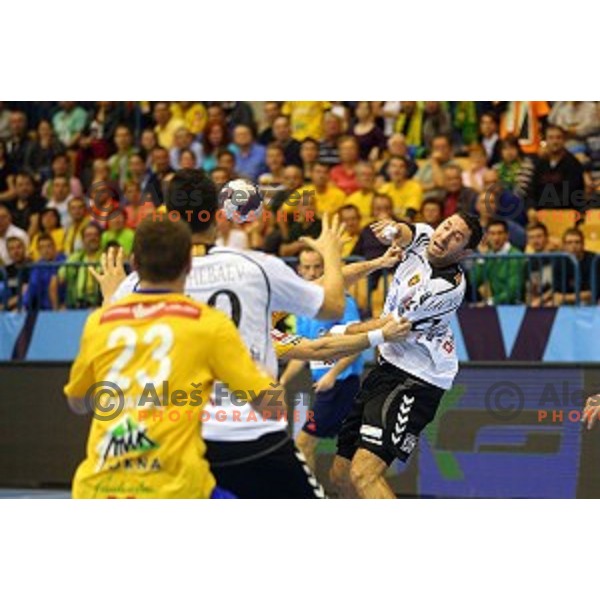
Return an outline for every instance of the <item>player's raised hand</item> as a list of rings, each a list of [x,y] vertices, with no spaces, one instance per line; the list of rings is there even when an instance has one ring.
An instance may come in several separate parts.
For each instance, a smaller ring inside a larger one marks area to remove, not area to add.
[[[349,239],[345,234],[345,224],[341,223],[337,214],[334,215],[330,223],[328,214],[324,213],[322,220],[321,235],[316,239],[302,236],[299,240],[322,255],[333,251],[337,253],[341,253],[344,244]]]
[[[373,233],[380,242],[386,245],[391,245],[398,236],[399,232],[398,224],[394,221],[390,219],[382,219],[371,224],[371,229]]]
[[[583,413],[582,422],[586,423],[589,431],[593,426],[596,421],[600,420],[600,394],[596,394],[588,398]]]
[[[92,265],[88,267],[89,271],[100,286],[105,304],[109,302],[122,281],[126,278],[126,273],[124,267],[124,260],[123,249],[111,247],[101,257],[101,267],[100,271],[96,270]]]
[[[394,342],[403,340],[408,336],[411,330],[411,323],[403,317],[398,320],[392,315],[388,315],[387,321],[382,328],[385,342]]]

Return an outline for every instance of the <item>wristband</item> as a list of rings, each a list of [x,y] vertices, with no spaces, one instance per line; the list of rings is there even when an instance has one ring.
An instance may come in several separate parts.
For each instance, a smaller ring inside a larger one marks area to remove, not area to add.
[[[370,331],[367,334],[369,341],[370,346],[372,347],[379,346],[385,342],[384,336],[382,328]]]
[[[334,326],[329,330],[329,334],[334,335],[344,335],[348,326],[347,324],[339,324]]]

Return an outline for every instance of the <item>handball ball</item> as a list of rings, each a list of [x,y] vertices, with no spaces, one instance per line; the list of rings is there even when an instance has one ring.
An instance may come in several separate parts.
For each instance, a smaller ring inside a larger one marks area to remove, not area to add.
[[[227,219],[242,223],[259,217],[262,211],[262,197],[258,187],[250,181],[242,179],[237,179],[231,181],[224,185],[219,194],[219,200],[220,206],[225,212]]]

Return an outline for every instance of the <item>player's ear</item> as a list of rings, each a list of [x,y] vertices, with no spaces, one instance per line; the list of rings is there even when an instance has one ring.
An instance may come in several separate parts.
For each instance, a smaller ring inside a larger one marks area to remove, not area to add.
[[[193,251],[194,250],[190,250],[190,252],[185,268],[185,274],[188,275],[191,271],[192,267]]]
[[[132,253],[130,257],[130,263],[133,271],[138,271],[139,269],[139,264],[136,259],[135,254]]]

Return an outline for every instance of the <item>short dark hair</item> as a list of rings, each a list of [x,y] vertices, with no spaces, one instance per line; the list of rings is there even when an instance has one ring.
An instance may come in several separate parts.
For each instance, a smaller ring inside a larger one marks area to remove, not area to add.
[[[56,245],[54,238],[49,234],[45,233],[40,233],[37,238],[36,245],[39,246],[42,241],[49,241],[54,245]]]
[[[486,117],[492,120],[495,124],[497,126],[499,125],[498,118],[495,113],[494,113],[490,111],[486,111],[481,114],[481,115],[479,119],[479,123],[485,117]]]
[[[167,219],[156,221],[150,216],[142,220],[136,230],[133,247],[133,252],[140,279],[153,283],[173,281],[180,276],[190,261],[192,244],[190,228],[182,221],[172,221]]]
[[[464,211],[459,211],[457,214],[465,223],[471,232],[468,243],[464,248],[473,250],[477,248],[479,245],[483,236],[483,231],[480,223],[478,217]]]
[[[217,160],[219,160],[222,156],[226,155],[230,156],[235,162],[236,155],[234,153],[227,149],[222,149],[218,151],[217,156]]]
[[[536,222],[538,223],[531,223],[527,225],[526,230],[528,231],[541,230],[544,232],[545,236],[548,236],[548,230],[545,224],[541,222]]]
[[[575,235],[579,237],[582,243],[585,242],[585,237],[583,233],[580,229],[574,227],[572,228],[568,228],[563,234],[562,239],[563,243],[569,235]]]
[[[488,224],[487,227],[488,231],[492,226],[501,226],[505,232],[506,233],[510,232],[509,231],[508,225],[506,221],[502,219],[491,219]]]
[[[361,214],[360,210],[356,205],[348,203],[340,207],[337,212],[341,215],[342,211],[346,211],[351,210],[358,214],[359,218]]]
[[[173,177],[169,183],[165,203],[168,212],[177,212],[183,220],[189,222],[192,232],[199,233],[206,231],[214,221],[219,207],[217,190],[213,182],[202,169],[181,169]]]
[[[545,137],[546,137],[549,131],[552,130],[558,130],[564,138],[566,135],[566,131],[561,126],[554,124],[551,123],[547,125],[545,132]]]

